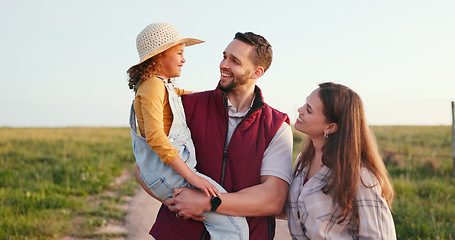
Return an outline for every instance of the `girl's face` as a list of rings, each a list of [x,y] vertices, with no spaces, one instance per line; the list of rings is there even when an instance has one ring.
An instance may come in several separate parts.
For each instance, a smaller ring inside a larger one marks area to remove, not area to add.
[[[299,115],[294,125],[295,129],[307,135],[312,139],[319,138],[323,138],[324,132],[328,127],[329,125],[323,112],[324,110],[324,106],[322,101],[319,96],[319,88],[316,88],[307,98],[305,105],[304,105],[298,109]]]
[[[158,74],[167,79],[171,78],[178,77],[181,75],[182,66],[186,61],[183,55],[185,46],[186,45],[182,43],[182,44],[177,45],[167,50],[163,53],[162,60],[162,71]]]

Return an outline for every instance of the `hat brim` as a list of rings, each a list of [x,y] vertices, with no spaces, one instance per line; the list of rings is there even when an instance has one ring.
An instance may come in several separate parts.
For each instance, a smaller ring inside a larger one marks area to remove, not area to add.
[[[164,45],[147,55],[144,59],[134,66],[136,66],[142,63],[156,55],[165,51],[177,45],[184,43],[186,47],[187,46],[190,46],[202,43],[205,41],[193,38],[183,38],[183,39]]]

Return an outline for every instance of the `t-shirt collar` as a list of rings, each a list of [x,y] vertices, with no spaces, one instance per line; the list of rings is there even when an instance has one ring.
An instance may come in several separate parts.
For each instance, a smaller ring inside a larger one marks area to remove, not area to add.
[[[227,99],[227,105],[229,116],[230,117],[238,117],[242,118],[246,116],[246,115],[252,107],[255,99],[255,96],[254,96],[251,102],[250,106],[248,110],[244,112],[237,112],[237,110],[232,104],[229,99],[228,97]]]

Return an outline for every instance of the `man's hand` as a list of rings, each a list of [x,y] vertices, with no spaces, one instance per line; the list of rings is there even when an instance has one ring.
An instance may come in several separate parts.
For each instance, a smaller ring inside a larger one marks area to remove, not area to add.
[[[200,215],[205,211],[210,211],[211,207],[210,201],[210,197],[209,197],[201,191],[195,189],[187,188],[175,188],[173,197],[166,200],[165,204],[171,211],[175,212],[184,219],[192,219],[197,221],[201,221],[206,218]]]

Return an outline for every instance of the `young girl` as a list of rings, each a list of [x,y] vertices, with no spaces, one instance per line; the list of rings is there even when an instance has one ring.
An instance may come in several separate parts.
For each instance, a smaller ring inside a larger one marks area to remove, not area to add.
[[[298,109],[299,115],[294,126],[296,130],[305,133],[307,137],[304,147],[297,160],[294,167],[294,178],[290,186],[286,208],[290,233],[294,239],[396,239],[395,227],[390,210],[394,194],[385,166],[379,154],[374,138],[366,122],[362,102],[359,96],[352,90],[342,85],[331,83],[323,83],[307,97],[306,104]]]
[[[207,196],[211,196],[214,203],[212,211],[220,204],[218,196],[220,192],[226,192],[220,185],[208,177],[196,172],[195,168],[196,162],[195,151],[190,131],[186,124],[184,111],[180,96],[191,92],[175,88],[171,79],[180,76],[182,67],[186,60],[183,56],[184,47],[202,43],[203,41],[191,38],[183,38],[176,28],[166,23],[149,24],[137,37],[137,47],[140,58],[139,64],[133,66],[128,70],[129,78],[129,87],[135,91],[135,98],[131,109],[130,120],[131,134],[134,154],[141,173],[139,182],[143,181],[154,196],[162,202],[173,195],[174,188],[187,186],[191,185],[205,192]],[[244,217],[234,217],[218,214],[214,212],[203,213],[205,226],[213,239],[248,239],[249,229]],[[136,127],[136,114],[140,132],[139,136]],[[180,218],[179,213],[175,215]]]

